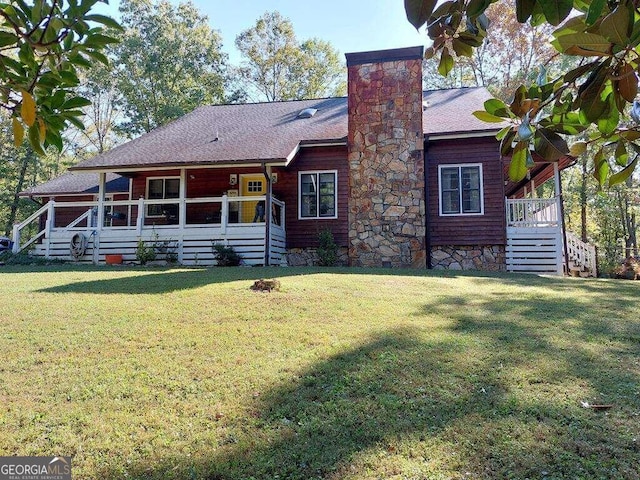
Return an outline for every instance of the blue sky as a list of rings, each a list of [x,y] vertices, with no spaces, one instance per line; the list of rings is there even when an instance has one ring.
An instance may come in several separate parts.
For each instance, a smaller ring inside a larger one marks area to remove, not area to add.
[[[209,17],[210,25],[221,32],[224,45],[223,50],[229,54],[231,63],[238,64],[240,59],[234,45],[236,35],[253,25],[258,17],[267,11],[278,11],[292,21],[298,39],[303,40],[314,37],[329,41],[341,54],[362,51],[424,45],[427,39],[426,35],[418,33],[406,20],[403,0],[326,0],[314,1],[288,0],[193,0],[194,4]],[[110,0],[108,7],[103,6],[97,7],[95,11],[117,17],[118,0]],[[180,0],[170,0],[177,5]]]

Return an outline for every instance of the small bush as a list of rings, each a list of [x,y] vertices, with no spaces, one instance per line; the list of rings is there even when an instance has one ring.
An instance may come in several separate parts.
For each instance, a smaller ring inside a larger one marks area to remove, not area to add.
[[[0,263],[7,265],[41,265],[62,264],[67,263],[63,260],[29,255],[27,252],[22,252],[15,254],[9,251],[0,252]]]
[[[226,267],[235,266],[239,266],[241,262],[241,256],[236,252],[232,246],[226,246],[222,244],[214,243],[212,245],[213,254],[218,266]]]
[[[621,266],[620,265],[614,269],[613,274],[615,278],[619,278],[632,280],[636,280],[640,279],[640,260],[633,257],[628,257]]]
[[[319,245],[317,252],[320,266],[335,266],[338,260],[338,247],[335,241],[332,233],[329,229],[325,229],[318,234]]]
[[[156,253],[154,244],[147,245],[144,240],[140,238],[136,250],[136,258],[140,263],[141,265],[145,265],[147,263],[156,259]]]

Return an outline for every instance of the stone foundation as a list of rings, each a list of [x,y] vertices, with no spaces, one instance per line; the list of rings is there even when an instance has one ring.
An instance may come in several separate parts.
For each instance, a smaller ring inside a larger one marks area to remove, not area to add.
[[[306,266],[319,266],[319,259],[316,248],[293,248],[287,250],[285,257],[287,266],[295,267]],[[338,260],[335,266],[348,266],[349,264],[348,248],[338,248]]]
[[[431,248],[431,263],[433,269],[460,270],[506,271],[505,250],[504,246],[498,245],[493,246],[440,246]]]

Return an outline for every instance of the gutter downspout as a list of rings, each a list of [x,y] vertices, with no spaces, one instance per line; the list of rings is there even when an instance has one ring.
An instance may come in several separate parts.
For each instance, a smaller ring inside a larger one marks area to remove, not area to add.
[[[265,204],[265,242],[264,263],[263,261],[264,266],[270,266],[270,231],[272,203],[272,195],[271,166],[263,164],[263,173],[266,180],[267,190]]]
[[[425,206],[425,238],[426,268],[430,270],[432,269],[431,252],[431,235],[430,226],[431,220],[429,198],[429,185],[428,162],[428,149],[429,141],[427,136],[425,136],[423,148],[424,164],[424,184]]]

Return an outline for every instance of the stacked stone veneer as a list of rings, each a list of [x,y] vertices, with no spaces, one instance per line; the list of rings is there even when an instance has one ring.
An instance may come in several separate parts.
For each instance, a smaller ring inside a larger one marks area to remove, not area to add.
[[[287,266],[295,267],[298,266],[318,266],[320,263],[316,248],[293,248],[288,250],[285,257]],[[349,266],[348,250],[345,248],[338,248],[338,257],[335,266]]]
[[[349,180],[349,259],[352,266],[426,267],[423,134],[422,119],[422,47],[347,55],[348,77],[348,119],[349,123],[348,144]]]
[[[459,270],[473,270],[496,271],[502,271],[506,270],[505,254],[505,247],[500,245],[488,246],[475,246],[451,246],[433,247],[431,250],[431,258],[432,268],[436,269]]]

